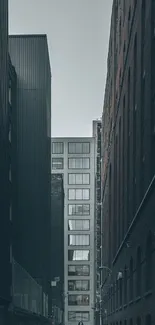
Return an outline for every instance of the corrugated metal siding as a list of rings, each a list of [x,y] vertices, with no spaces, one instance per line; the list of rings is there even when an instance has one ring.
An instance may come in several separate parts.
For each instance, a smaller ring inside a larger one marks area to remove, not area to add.
[[[50,276],[49,267],[50,255],[49,257],[50,234],[50,208],[49,204],[50,188],[50,152],[47,128],[47,111],[50,111],[50,100],[51,78],[46,35],[41,36],[15,36],[9,37],[9,50],[12,62],[15,67],[17,75],[17,172],[18,192],[17,215],[13,217],[16,222],[18,234],[18,239],[14,244],[14,253],[17,260],[33,277],[39,279],[42,284],[46,284]]]
[[[9,173],[9,169],[8,160],[9,156],[8,137],[8,84],[7,86],[8,78],[8,4],[7,0],[1,0],[0,3],[0,223],[1,221],[0,228],[0,285],[0,298],[7,300],[10,300],[11,271],[10,258],[10,232],[9,209],[9,200],[10,194],[9,179],[8,180]]]

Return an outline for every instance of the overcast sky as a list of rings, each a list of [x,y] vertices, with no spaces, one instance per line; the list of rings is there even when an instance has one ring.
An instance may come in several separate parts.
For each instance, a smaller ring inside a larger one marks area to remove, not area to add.
[[[10,4],[9,9],[9,13],[10,33],[14,34],[33,33],[46,33],[48,37],[51,67],[52,67],[52,136],[90,136],[92,132],[92,120],[95,118],[100,118],[102,113],[107,63],[107,57],[112,0],[9,0]]]

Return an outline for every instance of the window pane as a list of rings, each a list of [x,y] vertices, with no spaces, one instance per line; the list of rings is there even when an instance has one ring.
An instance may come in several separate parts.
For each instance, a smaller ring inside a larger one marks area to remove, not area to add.
[[[74,185],[75,183],[75,174],[69,174],[69,183],[70,185]]]
[[[76,160],[73,158],[69,158],[68,161],[68,165],[69,169],[73,169],[71,168],[75,169],[76,168],[75,163],[76,165]]]
[[[74,230],[74,231],[77,230],[82,230],[80,231],[85,230],[89,230],[90,228],[90,224],[89,220],[69,220],[68,223],[68,230],[71,230],[69,231]]]
[[[90,181],[90,174],[83,174],[83,184],[85,185],[89,185]]]
[[[83,220],[83,229],[81,230],[89,230],[90,228],[90,221],[88,220]]]
[[[90,236],[88,235],[68,235],[68,245],[73,246],[71,245],[76,246],[88,246],[90,243]]]
[[[74,312],[70,311],[68,313],[68,320],[71,321],[77,321],[75,322],[86,321],[84,322],[89,321],[90,315],[89,317],[89,312],[84,312],[72,311]]]
[[[88,291],[89,289],[89,280],[69,280],[68,283],[68,291]]]
[[[64,152],[64,144],[60,142],[53,142],[52,145],[52,153],[55,154],[63,154]]]
[[[76,199],[75,195],[76,193],[75,189],[69,189],[69,190],[68,194],[69,192],[68,199],[71,200],[75,200]]]
[[[90,168],[90,162],[89,158],[83,158],[83,169],[87,169]]]
[[[76,200],[82,200],[83,196],[82,198],[83,194],[83,190],[81,189],[76,189]]]
[[[89,215],[90,213],[90,205],[86,204],[84,205],[83,206],[83,215]]]
[[[52,158],[52,169],[54,170],[59,169],[63,169],[63,158]]]
[[[68,260],[71,261],[89,261],[90,255],[90,254],[89,250],[68,250]]]
[[[69,215],[75,215],[79,216],[84,215],[89,215],[90,213],[90,205],[88,204],[72,204],[74,205],[69,205]]]
[[[68,229],[69,231],[74,230],[75,230],[76,226],[75,225],[75,220],[69,220],[68,223]]]
[[[75,144],[76,143],[69,143],[68,146],[68,153],[76,153]]]
[[[89,305],[89,295],[68,295],[68,305],[80,305],[82,306]]]
[[[90,143],[83,143],[83,154],[89,154],[90,152]]]
[[[79,183],[79,185],[82,184],[82,174],[76,174],[76,183],[74,183],[78,185]]]
[[[90,198],[90,194],[89,196],[90,192],[89,194],[89,189],[83,189],[83,200],[89,200]]]
[[[76,157],[75,162],[76,169],[81,169],[83,164],[83,162],[82,158],[77,158]]]

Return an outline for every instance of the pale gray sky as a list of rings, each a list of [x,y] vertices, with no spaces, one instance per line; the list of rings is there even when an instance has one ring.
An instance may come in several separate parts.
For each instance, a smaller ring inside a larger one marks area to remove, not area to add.
[[[52,136],[90,136],[92,132],[92,119],[100,117],[102,112],[107,64],[107,57],[112,0],[15,0],[10,0],[9,11],[10,33],[16,34],[39,33],[46,33],[48,37],[49,48],[52,71]]]

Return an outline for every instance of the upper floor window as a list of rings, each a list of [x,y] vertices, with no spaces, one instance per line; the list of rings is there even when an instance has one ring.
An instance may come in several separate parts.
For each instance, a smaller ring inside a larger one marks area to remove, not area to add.
[[[84,215],[84,216],[86,215],[90,215],[90,205],[88,204],[69,204],[68,207],[68,211],[69,215],[79,216]]]
[[[71,246],[89,246],[90,244],[90,235],[68,235],[68,245]]]
[[[70,173],[68,176],[69,185],[89,185],[90,183],[90,174],[88,173],[82,173],[84,174],[76,173],[77,174]]]
[[[88,250],[78,250],[70,249],[72,250],[68,250],[68,260],[71,261],[89,261],[90,259],[90,251]]]
[[[81,230],[80,231],[90,230],[90,220],[78,220],[72,219],[74,220],[68,220],[68,230],[71,231]]]
[[[59,169],[63,169],[63,158],[52,158],[52,169],[55,170]]]
[[[89,276],[90,274],[90,266],[88,265],[69,265],[68,268],[68,276]]]
[[[90,152],[90,143],[88,142],[84,142],[86,143],[82,142],[80,144],[80,142],[78,143],[74,142],[70,142],[68,145],[68,153],[71,154],[89,154]]]
[[[68,283],[68,291],[88,291],[90,288],[90,281],[88,280],[69,280]]]
[[[89,312],[85,311],[69,311],[68,314],[68,320],[71,322],[78,322],[82,321],[87,322],[90,320],[90,316]]]
[[[89,200],[90,198],[90,189],[69,189],[68,192],[68,199],[71,200]]]
[[[62,142],[52,142],[52,153],[55,154],[63,154],[64,152],[64,143]]]
[[[90,159],[88,158],[69,158],[68,161],[68,168],[71,169],[89,169],[90,167]]]
[[[89,305],[89,295],[78,295],[72,294],[74,295],[68,295],[68,305],[73,306],[71,305],[76,306],[84,306]]]

